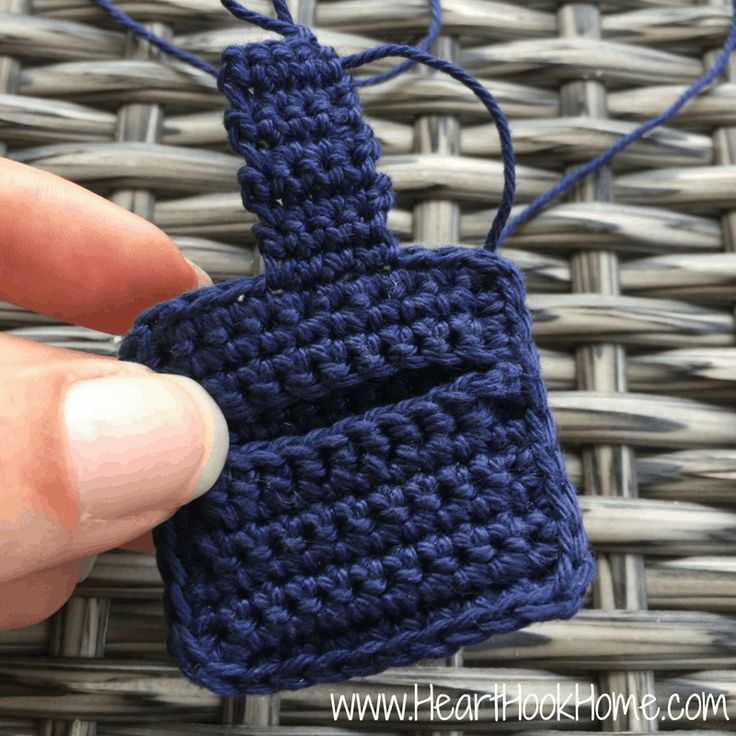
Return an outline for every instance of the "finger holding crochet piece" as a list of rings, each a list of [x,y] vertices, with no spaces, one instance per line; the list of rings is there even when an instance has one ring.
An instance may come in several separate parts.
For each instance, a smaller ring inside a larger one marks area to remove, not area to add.
[[[0,337],[0,422],[6,442],[0,444],[0,469],[4,480],[0,508],[0,630],[27,626],[50,616],[70,597],[95,555],[141,535],[213,485],[223,466],[229,443],[228,429],[219,408],[199,384],[185,377],[158,375],[143,366],[58,347],[4,333]],[[46,314],[111,331],[126,331],[142,308],[212,281],[185,259],[168,236],[147,221],[61,177],[6,159],[0,159],[1,241],[3,245],[0,297]]]

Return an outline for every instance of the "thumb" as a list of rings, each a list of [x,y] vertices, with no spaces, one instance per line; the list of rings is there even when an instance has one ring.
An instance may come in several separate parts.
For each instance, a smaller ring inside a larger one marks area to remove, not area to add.
[[[85,356],[2,336],[0,343],[0,426],[6,441],[0,444],[0,476],[2,480],[0,511],[0,583],[110,549],[135,538],[170,516],[178,507],[210,489],[222,470],[229,445],[226,422],[212,399],[198,384],[184,377],[156,374],[141,365]]]

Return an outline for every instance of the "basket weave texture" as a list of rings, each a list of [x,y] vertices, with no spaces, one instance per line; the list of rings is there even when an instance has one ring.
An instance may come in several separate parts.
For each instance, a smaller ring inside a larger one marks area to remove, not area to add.
[[[538,695],[590,687],[640,698],[651,692],[663,706],[673,693],[724,692],[736,719],[736,534],[736,338],[733,321],[736,279],[736,68],[668,125],[622,153],[614,164],[506,241],[504,251],[525,273],[542,367],[570,475],[580,490],[586,528],[597,555],[598,574],[584,610],[570,621],[545,623],[494,638],[451,658],[346,683],[265,697],[220,698],[185,681],[166,654],[160,580],[152,556],[118,551],[105,554],[65,608],[48,622],[0,635],[0,734],[330,734],[452,730],[548,732],[573,726],[588,731],[728,729],[722,712],[703,721],[643,721],[626,714],[597,720],[584,707],[577,723],[515,722],[493,724],[493,708],[481,709],[479,725],[459,721],[355,723],[333,718],[329,694],[406,693],[410,702],[430,684],[456,698],[465,692],[491,693],[502,685]],[[222,123],[223,100],[210,76],[167,58],[122,33],[89,0],[0,0],[0,154],[67,176],[153,221],[174,237],[183,252],[219,280],[262,270],[234,174],[242,162],[230,153]],[[552,1],[444,0],[445,27],[436,51],[473,71],[495,94],[511,122],[519,163],[519,201],[527,201],[669,103],[712,62],[728,30],[731,8],[729,0],[620,0],[614,3]],[[495,129],[471,93],[444,76],[414,68],[389,82],[361,90],[362,103],[384,151],[379,168],[391,177],[399,200],[388,221],[402,241],[433,245],[482,243],[502,190],[501,166]],[[429,23],[425,0],[295,0],[293,16],[344,55],[386,40],[419,37]],[[121,0],[117,5],[157,32],[215,63],[223,46],[268,35],[234,21],[214,0]],[[116,352],[115,339],[0,304],[1,327],[40,341],[109,354]],[[266,13],[268,4],[254,0],[248,6]]]

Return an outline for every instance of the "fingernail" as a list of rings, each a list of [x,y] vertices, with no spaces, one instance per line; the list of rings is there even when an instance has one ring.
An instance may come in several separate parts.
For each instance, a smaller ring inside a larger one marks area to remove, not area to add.
[[[80,560],[80,566],[77,584],[84,582],[90,574],[94,566],[97,559],[97,555],[96,555]]]
[[[152,374],[148,376],[113,376],[81,381],[71,385],[65,396],[64,411],[72,478],[78,494],[81,511],[101,520],[121,513],[132,517],[137,512],[162,509],[170,511],[209,490],[217,479],[224,465],[229,443],[228,429],[221,411],[202,387],[190,379],[179,376]]]
[[[197,280],[197,285],[200,287],[205,286],[209,286],[213,284],[212,280],[208,274],[200,267],[188,258],[185,258],[195,273]]]

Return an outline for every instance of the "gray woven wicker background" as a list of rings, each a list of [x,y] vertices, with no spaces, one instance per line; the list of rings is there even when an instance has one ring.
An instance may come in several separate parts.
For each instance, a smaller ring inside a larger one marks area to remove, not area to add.
[[[730,729],[736,720],[736,345],[733,305],[736,290],[736,63],[728,76],[676,119],[621,155],[614,164],[507,242],[506,254],[524,269],[550,398],[599,565],[586,608],[572,621],[547,623],[495,639],[454,657],[332,688],[320,687],[273,697],[221,699],[184,681],[166,654],[160,580],[152,557],[119,551],[104,554],[70,603],[49,622],[0,635],[0,733],[49,735],[248,734],[276,736],[471,730],[538,733],[566,727],[590,731]],[[0,154],[67,176],[150,219],[172,235],[184,252],[218,279],[253,273],[260,267],[234,175],[240,163],[228,150],[221,122],[222,100],[208,76],[162,56],[122,33],[88,0],[0,0]],[[638,122],[664,109],[713,60],[729,26],[730,0],[622,0],[611,2],[444,0],[445,28],[437,52],[465,66],[487,83],[511,120],[519,161],[521,203],[546,189],[570,168],[610,145]],[[482,242],[502,185],[496,134],[473,95],[446,77],[415,68],[394,81],[362,91],[365,108],[385,151],[380,167],[392,177],[399,198],[390,222],[403,239],[433,244]],[[523,684],[526,693],[545,694],[561,682],[563,695],[576,683],[638,696],[654,692],[662,705],[672,693],[726,693],[733,721],[648,723],[624,717],[563,723],[353,723],[332,721],[329,692],[409,692],[416,681],[454,694],[492,691],[494,683]],[[429,23],[425,0],[293,0],[297,20],[315,26],[320,39],[346,54],[388,39],[415,40]],[[224,44],[265,36],[231,18],[215,0],[120,0],[118,6],[191,51],[215,61]],[[69,326],[0,303],[0,326],[35,340],[113,354],[112,337]],[[266,12],[266,2],[250,0],[249,7]]]

